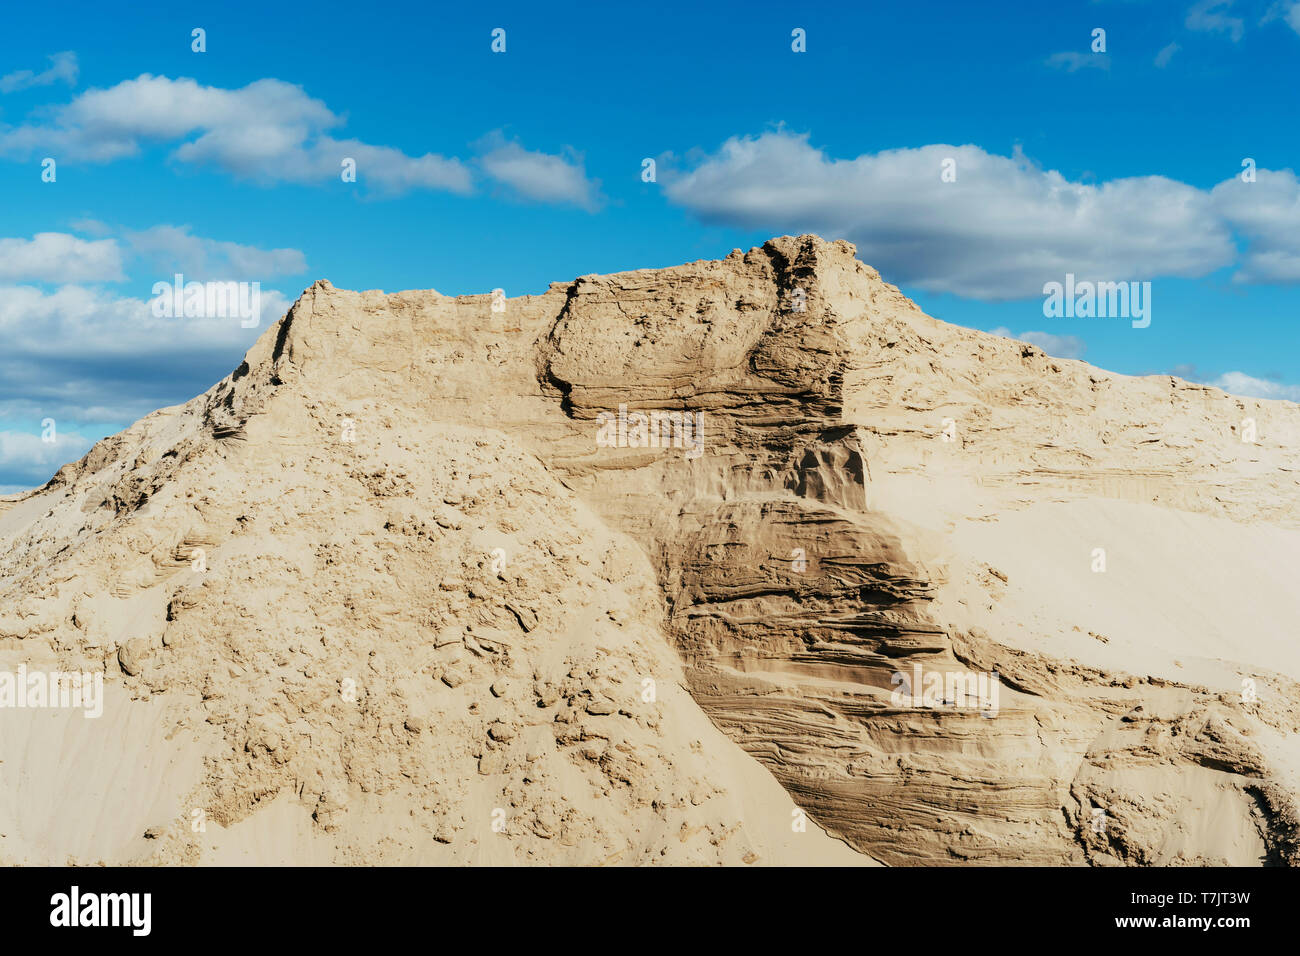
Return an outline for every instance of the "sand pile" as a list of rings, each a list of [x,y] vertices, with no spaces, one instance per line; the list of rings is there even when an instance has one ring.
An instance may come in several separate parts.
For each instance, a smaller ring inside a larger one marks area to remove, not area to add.
[[[1297,862],[1300,748],[1300,652],[1288,631],[1300,608],[1288,576],[1300,555],[1300,406],[1238,398],[1168,377],[1130,379],[928,318],[840,242],[785,237],[721,261],[578,279],[525,298],[357,293],[316,282],[228,378],[186,405],[160,411],[100,444],[38,491],[0,499],[0,667],[103,673],[104,715],[0,708],[0,858],[6,862],[1147,863]],[[899,695],[930,674],[971,679],[978,701]]]

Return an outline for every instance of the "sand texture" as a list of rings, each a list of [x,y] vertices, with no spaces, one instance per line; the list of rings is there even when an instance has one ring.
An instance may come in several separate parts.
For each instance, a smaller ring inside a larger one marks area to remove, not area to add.
[[[317,281],[223,381],[186,404],[158,411],[98,445],[39,490],[0,499],[0,667],[104,672],[104,715],[0,708],[0,863],[965,864],[1300,864],[1300,405],[1238,397],[1167,376],[1127,377],[928,317],[839,241],[784,236],[724,259],[554,283],[545,294],[515,298],[345,291]],[[897,674],[995,675],[996,707],[899,700]],[[642,443],[638,413],[666,440]]]

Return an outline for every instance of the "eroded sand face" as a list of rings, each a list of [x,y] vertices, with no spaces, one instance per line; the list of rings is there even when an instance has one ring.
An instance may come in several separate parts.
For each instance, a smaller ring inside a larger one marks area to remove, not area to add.
[[[160,411],[102,443],[40,491],[0,500],[0,665],[104,672],[104,717],[0,709],[0,855],[6,862],[375,863],[1296,863],[1300,765],[1300,659],[1291,633],[1300,604],[1288,582],[1300,551],[1300,409],[1161,377],[1131,379],[928,318],[840,242],[785,237],[721,261],[579,279],[492,310],[492,297],[309,289],[230,377],[186,405]],[[909,686],[932,673],[942,678],[937,696]],[[1255,419],[1258,443],[1240,441],[1244,419]],[[981,700],[952,696],[969,677]]]

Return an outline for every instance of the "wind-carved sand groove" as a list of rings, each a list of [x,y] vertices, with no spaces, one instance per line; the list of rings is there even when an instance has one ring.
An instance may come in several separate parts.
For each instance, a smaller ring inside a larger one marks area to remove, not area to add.
[[[720,261],[578,279],[492,309],[492,297],[344,291],[316,282],[227,379],[186,405],[158,412],[97,446],[43,489],[0,502],[0,637],[12,657],[104,666],[126,712],[148,705],[204,771],[152,781],[175,795],[154,836],[39,844],[16,820],[0,854],[25,859],[348,862],[476,862],[1297,863],[1300,756],[1300,603],[1289,583],[1300,552],[1300,407],[1241,398],[1165,376],[1132,379],[928,318],[840,242],[786,236]],[[619,411],[702,414],[703,447],[606,447],[596,434]],[[900,704],[895,675],[922,671],[998,674],[996,709]],[[207,835],[187,825],[196,806],[215,824]]]

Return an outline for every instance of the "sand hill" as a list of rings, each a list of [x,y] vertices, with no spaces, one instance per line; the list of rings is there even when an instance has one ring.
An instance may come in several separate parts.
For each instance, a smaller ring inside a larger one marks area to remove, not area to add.
[[[674,268],[579,278],[521,298],[343,291],[317,281],[220,384],[106,439],[40,490],[0,499],[0,667],[104,673],[104,714],[0,708],[0,861],[206,863],[1248,864],[1300,862],[1300,588],[1300,405],[1240,398],[1167,376],[1130,378],[930,318],[840,243],[805,235]]]

